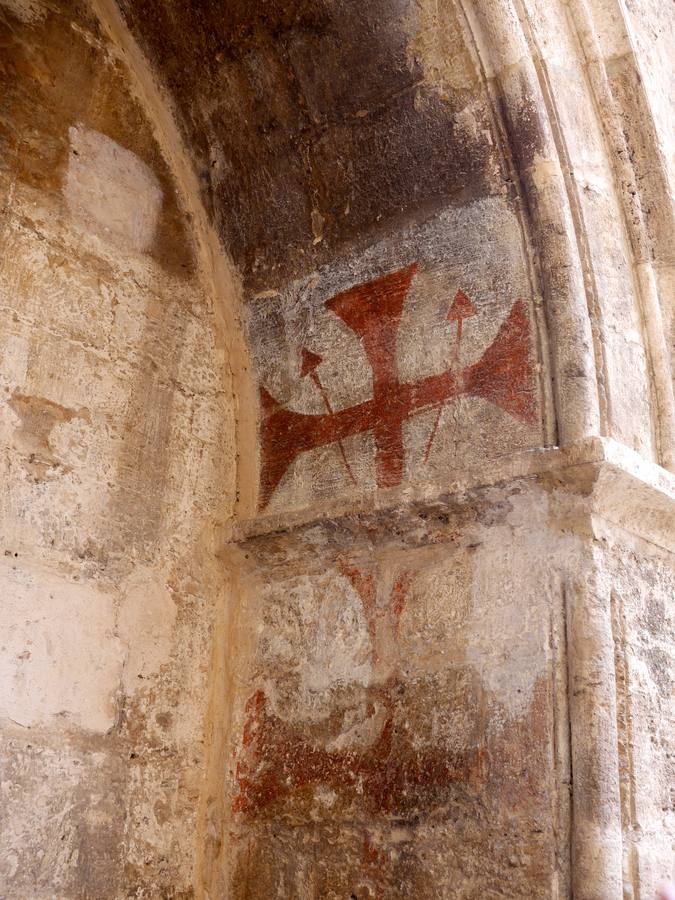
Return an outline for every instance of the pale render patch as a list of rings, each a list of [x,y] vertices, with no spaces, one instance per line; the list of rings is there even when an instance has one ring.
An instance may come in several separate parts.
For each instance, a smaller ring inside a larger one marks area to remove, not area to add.
[[[77,584],[33,567],[8,560],[0,562],[0,595],[2,599],[2,637],[0,641],[0,715],[26,727],[54,724],[55,718],[93,732],[105,732],[115,723],[115,694],[119,685],[123,659],[122,649],[114,634],[114,599],[90,584]]]
[[[80,126],[73,126],[69,128],[70,152],[64,187],[64,193],[70,211],[79,228],[89,231],[125,250],[140,252],[146,251],[152,246],[161,209],[163,195],[157,179],[148,166],[134,154],[103,134]]]
[[[457,92],[471,89],[477,80],[465,47],[462,33],[457,22],[453,3],[449,0],[418,0],[410,6],[408,18],[408,29],[411,35],[408,53],[411,66],[417,63],[423,68],[425,83],[443,97],[448,98]]]
[[[263,654],[270,668],[276,670],[276,684],[271,699],[281,717],[298,721],[322,718],[331,711],[331,691],[339,686],[353,685],[368,686],[372,679],[372,644],[361,599],[345,577],[330,571],[315,578],[302,576],[266,590],[266,628],[262,643]]]
[[[127,579],[123,587],[117,627],[118,636],[127,649],[122,680],[123,689],[128,695],[143,685],[143,679],[158,671],[161,665],[168,662],[172,644],[172,632],[176,617],[175,603],[160,574],[148,568],[139,568]]]
[[[447,668],[449,661],[463,660],[467,637],[466,633],[472,600],[471,589],[473,572],[470,551],[460,550],[453,553],[447,553],[439,561],[421,566],[410,586],[409,599],[405,606],[400,619],[399,634],[407,671],[419,675]]]
[[[550,533],[547,521],[547,498],[543,493],[535,499],[530,496],[509,498],[513,508],[506,523],[486,530],[473,558],[472,609],[467,629],[466,659],[479,673],[484,688],[490,691],[503,706],[510,717],[515,719],[526,714],[538,679],[546,672],[548,663],[547,651],[550,597],[556,586],[549,584],[552,575],[550,561],[554,554],[560,554],[563,544]]]

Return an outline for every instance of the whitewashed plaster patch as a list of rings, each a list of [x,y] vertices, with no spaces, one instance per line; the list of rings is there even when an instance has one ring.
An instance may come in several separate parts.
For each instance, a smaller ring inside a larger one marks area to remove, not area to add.
[[[79,584],[45,571],[27,567],[9,557],[0,561],[0,595],[2,599],[2,630],[0,640],[0,715],[26,727],[57,724],[76,725],[91,732],[105,732],[115,723],[115,697],[122,669],[123,655],[121,646],[114,634],[114,598],[91,584]]]
[[[129,695],[142,687],[145,678],[158,671],[162,664],[168,662],[172,644],[172,633],[176,617],[176,605],[161,575],[150,569],[142,567],[132,573],[123,585],[117,628],[119,638],[126,647],[126,657],[122,681],[123,690]]]
[[[125,250],[143,252],[149,250],[154,240],[162,203],[163,195],[157,178],[148,166],[133,153],[102,133],[79,126],[69,127],[70,150],[64,186],[64,192],[70,213],[78,226]]]

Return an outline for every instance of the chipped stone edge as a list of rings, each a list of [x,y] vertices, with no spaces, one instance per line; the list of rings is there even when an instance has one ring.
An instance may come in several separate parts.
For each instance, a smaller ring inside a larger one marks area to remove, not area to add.
[[[279,513],[238,522],[232,521],[221,531],[220,548],[256,539],[322,526],[333,529],[341,526],[349,530],[358,526],[371,532],[386,532],[395,524],[399,533],[407,527],[417,527],[420,519],[445,507],[462,505],[470,494],[522,479],[555,479],[562,490],[585,496],[589,503],[588,511],[671,552],[675,552],[675,477],[661,466],[647,461],[636,452],[611,438],[596,437],[561,448],[538,448],[480,463],[452,474],[442,488],[410,487],[376,491],[359,497],[326,503],[290,513]]]

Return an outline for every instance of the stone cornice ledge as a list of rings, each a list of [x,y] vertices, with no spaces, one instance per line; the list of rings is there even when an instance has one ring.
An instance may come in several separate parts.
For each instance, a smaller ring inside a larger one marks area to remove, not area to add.
[[[222,529],[222,545],[239,544],[268,538],[275,541],[284,536],[307,534],[319,530],[345,534],[368,533],[374,537],[387,535],[404,541],[406,533],[417,535],[413,542],[425,542],[422,534],[435,523],[461,518],[461,510],[478,502],[489,504],[494,488],[522,488],[523,482],[540,484],[544,489],[580,497],[586,511],[673,552],[675,548],[675,476],[615,440],[596,437],[562,448],[536,449],[482,462],[452,474],[443,487],[409,486],[385,491],[381,490],[340,501],[327,502],[300,510],[229,522]]]

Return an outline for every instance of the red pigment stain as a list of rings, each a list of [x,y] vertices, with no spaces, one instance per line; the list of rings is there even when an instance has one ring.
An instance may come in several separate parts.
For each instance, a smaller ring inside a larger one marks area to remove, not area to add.
[[[237,766],[238,793],[232,804],[233,812],[254,817],[276,802],[289,799],[304,789],[319,784],[341,793],[353,790],[370,812],[388,813],[410,800],[410,793],[420,788],[441,788],[454,782],[475,783],[480,776],[482,756],[477,750],[465,756],[454,757],[445,751],[411,751],[395,744],[392,693],[394,686],[382,689],[382,699],[390,710],[377,741],[365,751],[329,751],[312,743],[291,724],[269,712],[264,691],[258,691],[249,700],[246,707],[247,717],[243,737],[246,761],[240,760]]]
[[[376,475],[378,487],[385,488],[401,484],[404,466],[403,425],[411,416],[428,408],[438,407],[463,395],[484,398],[522,422],[533,424],[535,419],[529,326],[525,303],[520,299],[515,303],[493,342],[478,362],[456,373],[452,369],[409,383],[399,381],[396,363],[396,346],[404,302],[417,269],[416,264],[352,288],[335,296],[325,304],[360,338],[372,370],[374,395],[370,400],[336,411],[328,405],[326,414],[310,415],[285,409],[262,387],[260,393],[262,410],[260,507],[264,508],[290,465],[300,454],[372,430],[376,451]],[[471,312],[465,302],[460,303],[455,313],[459,321]],[[303,359],[303,370],[312,372],[315,359]]]
[[[350,582],[360,597],[367,622],[373,653],[374,660],[377,661],[377,654],[375,649],[377,629],[377,620],[389,610],[391,614],[396,635],[398,635],[401,616],[405,607],[408,591],[414,574],[407,571],[400,573],[392,588],[387,610],[378,608],[376,582],[373,573],[367,572],[357,566],[351,565],[338,559],[338,569]]]
[[[362,856],[362,871],[368,881],[372,884],[375,889],[375,898],[380,897],[384,897],[385,883],[387,879],[387,871],[390,866],[390,859],[387,854],[372,843],[366,834],[364,838]]]
[[[400,627],[400,622],[408,597],[409,588],[413,578],[413,573],[406,571],[401,573],[394,584],[392,591],[391,607],[394,621],[395,632],[398,635]]]
[[[373,573],[367,573],[358,567],[349,565],[338,560],[338,568],[342,575],[346,577],[359,595],[367,622],[371,643],[374,649],[377,628],[376,585]]]
[[[366,865],[373,865],[380,866],[386,861],[386,855],[370,842],[368,836],[365,836],[363,846],[363,863]]]

